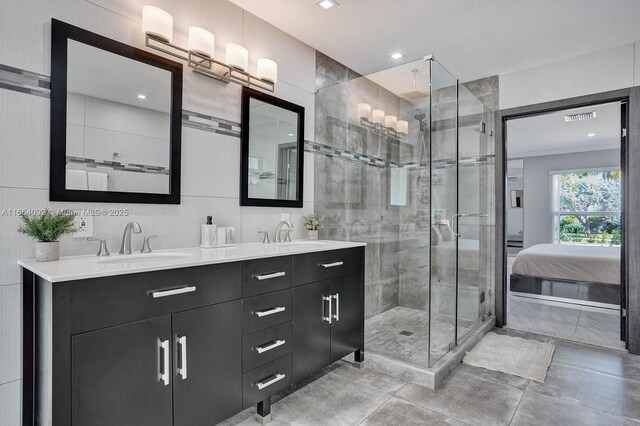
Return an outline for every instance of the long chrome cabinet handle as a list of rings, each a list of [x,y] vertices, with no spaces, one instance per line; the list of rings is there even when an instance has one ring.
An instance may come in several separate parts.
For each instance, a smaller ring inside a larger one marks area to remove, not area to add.
[[[272,279],[274,278],[281,277],[286,275],[286,272],[282,271],[278,272],[277,272],[266,274],[261,274],[263,275],[258,274],[253,276],[255,278],[261,281],[262,280]]]
[[[284,379],[287,375],[279,373],[266,381],[256,382],[255,384],[258,389],[261,390],[279,381]]]
[[[325,268],[330,268],[344,265],[344,262],[342,261],[335,261],[337,262],[326,263],[322,263],[319,265]]]
[[[196,286],[186,286],[184,287],[166,290],[159,290],[151,291],[151,296],[154,298],[158,298],[170,296],[187,293],[196,291]]]
[[[282,306],[280,307],[276,307],[268,310],[260,311],[256,311],[255,313],[258,317],[262,317],[271,315],[286,311],[286,307]]]
[[[330,295],[328,296],[323,296],[322,299],[322,305],[323,321],[328,322],[330,325],[332,322],[332,296]],[[328,316],[324,316],[325,302],[328,302]]]
[[[187,379],[187,336],[180,336],[177,338],[177,342],[180,348],[180,363],[177,369],[178,374],[182,377],[182,381],[183,380]]]
[[[285,344],[287,342],[284,340],[277,340],[267,345],[261,346],[256,347],[255,350],[260,354],[269,351]]]
[[[332,296],[336,303],[336,308],[335,313],[333,316],[333,318],[337,321],[335,322],[339,322],[340,318],[339,320],[339,293],[337,293]]]
[[[159,354],[159,375],[158,380],[163,382],[166,387],[170,384],[170,376],[169,372],[170,368],[170,344],[169,340],[158,340]]]

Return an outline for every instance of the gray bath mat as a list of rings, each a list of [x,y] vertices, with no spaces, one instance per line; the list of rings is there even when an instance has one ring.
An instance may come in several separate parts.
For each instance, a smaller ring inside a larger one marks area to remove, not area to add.
[[[473,366],[518,376],[543,383],[551,362],[555,348],[553,344],[503,335],[490,332],[464,357],[463,363]]]

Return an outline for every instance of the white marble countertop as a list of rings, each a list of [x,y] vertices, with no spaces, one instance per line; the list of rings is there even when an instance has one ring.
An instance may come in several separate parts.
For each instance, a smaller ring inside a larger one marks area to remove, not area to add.
[[[62,257],[58,261],[48,262],[37,262],[33,259],[17,261],[19,265],[38,275],[48,282],[60,282],[163,270],[232,262],[264,258],[334,250],[366,246],[366,242],[324,241],[295,241],[291,243],[273,243],[269,244],[251,243],[208,249],[196,248],[188,248],[155,250],[151,253],[145,254],[136,253],[129,255],[115,255],[100,257],[93,255]]]

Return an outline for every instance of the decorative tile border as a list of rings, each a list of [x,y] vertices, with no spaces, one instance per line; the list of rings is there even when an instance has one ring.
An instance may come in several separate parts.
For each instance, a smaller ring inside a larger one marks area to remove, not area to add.
[[[0,64],[0,88],[48,98],[50,95],[50,77],[40,74]]]
[[[40,74],[0,64],[0,88],[43,97],[50,98],[50,77]],[[390,167],[415,168],[429,166],[425,164],[420,165],[416,162],[396,162],[323,144],[305,140],[305,152],[330,158],[335,158],[381,168]],[[186,127],[233,137],[240,138],[241,127],[240,123],[188,110],[182,110],[182,124]],[[102,161],[75,157],[67,157],[69,162],[93,167],[97,166],[142,173],[170,174],[168,169],[160,168],[153,166]],[[493,164],[494,155],[482,155],[474,157],[465,157],[460,159],[460,167],[468,167],[485,164]],[[456,165],[455,160],[439,160],[432,164],[434,169],[448,168]],[[334,118],[336,125],[355,130],[351,127],[358,127]],[[396,141],[400,145],[409,145],[405,142]]]
[[[84,166],[88,168],[104,168],[111,169],[115,171],[122,171],[139,173],[152,174],[169,175],[170,171],[168,168],[160,166],[156,166],[131,163],[124,163],[112,161],[91,159],[89,158],[67,156],[66,159],[67,163]]]

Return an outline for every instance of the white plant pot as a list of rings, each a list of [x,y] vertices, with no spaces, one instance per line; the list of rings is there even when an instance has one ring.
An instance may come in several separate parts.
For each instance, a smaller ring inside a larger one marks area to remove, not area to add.
[[[318,230],[307,230],[307,239],[310,240],[318,240]]]
[[[36,261],[41,262],[55,261],[59,260],[60,256],[60,241],[55,241],[53,242],[36,242]]]

